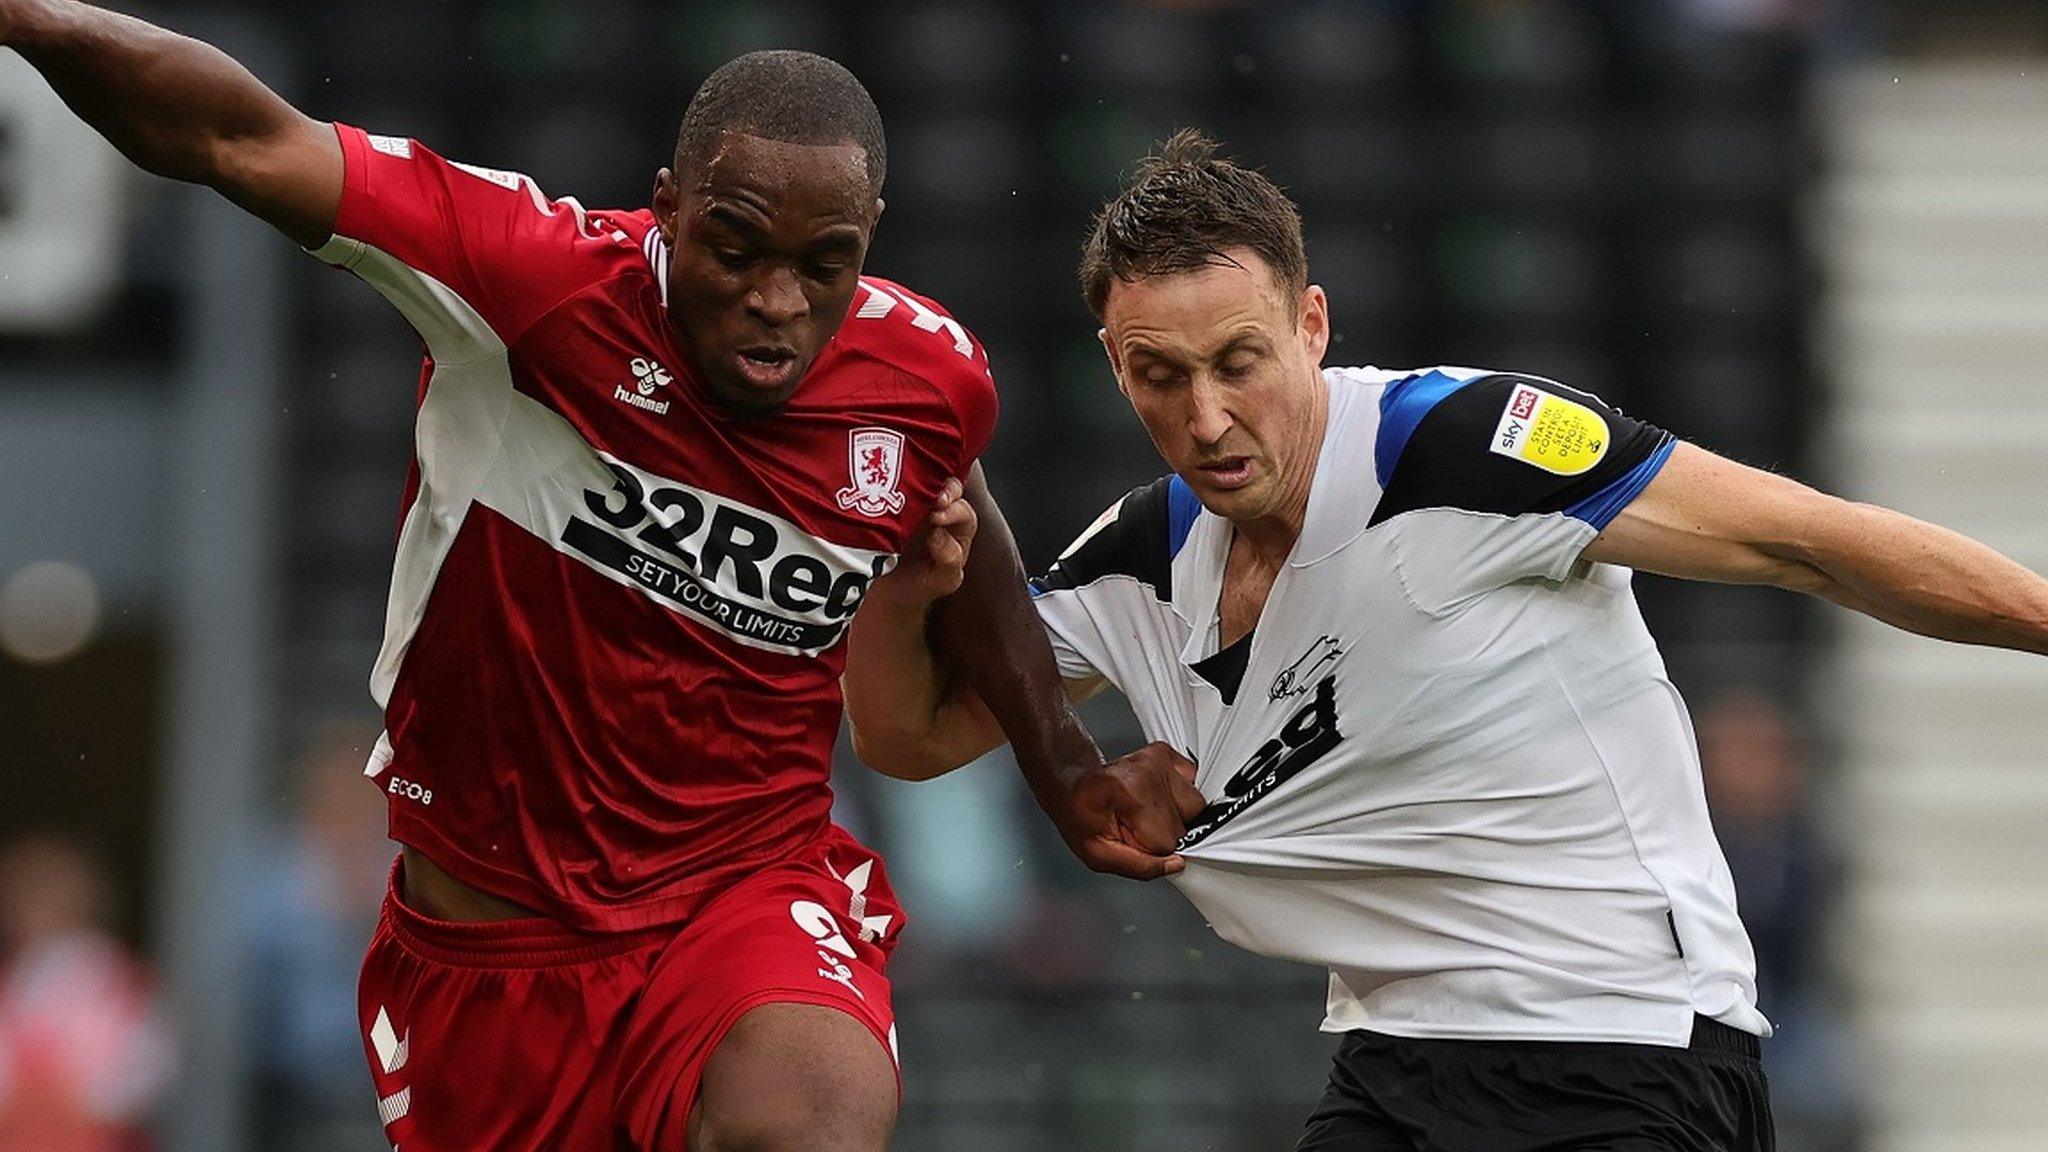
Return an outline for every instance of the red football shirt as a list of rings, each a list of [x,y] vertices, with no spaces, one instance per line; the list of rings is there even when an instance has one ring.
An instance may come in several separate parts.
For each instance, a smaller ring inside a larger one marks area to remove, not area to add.
[[[389,793],[391,833],[472,885],[582,929],[619,930],[679,920],[707,888],[818,835],[830,820],[829,764],[842,706],[838,685],[846,626],[870,581],[893,566],[948,476],[963,476],[990,438],[997,405],[984,351],[933,303],[885,280],[865,278],[846,322],[778,413],[738,417],[709,404],[666,313],[667,254],[650,212],[587,211],[571,199],[549,201],[526,176],[447,162],[413,141],[340,128],[347,182],[333,237],[316,255],[363,278],[396,305],[426,342],[416,444],[373,694],[385,711],[386,737],[367,770]]]

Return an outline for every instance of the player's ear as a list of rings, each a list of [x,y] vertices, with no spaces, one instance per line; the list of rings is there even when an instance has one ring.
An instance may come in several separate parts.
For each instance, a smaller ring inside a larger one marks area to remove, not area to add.
[[[677,214],[680,198],[676,179],[671,169],[664,167],[659,170],[656,177],[651,206],[664,242],[674,244],[678,225]]]
[[[1306,349],[1315,364],[1321,364],[1331,339],[1330,319],[1327,295],[1319,285],[1311,284],[1305,288],[1298,303],[1298,323]]]

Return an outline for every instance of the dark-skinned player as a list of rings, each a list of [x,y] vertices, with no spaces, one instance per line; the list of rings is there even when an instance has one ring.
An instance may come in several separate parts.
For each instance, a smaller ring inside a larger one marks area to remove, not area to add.
[[[416,441],[374,690],[387,730],[366,772],[389,796],[391,833],[404,847],[361,980],[361,1023],[388,1137],[404,1151],[880,1152],[897,1111],[896,1041],[884,965],[904,922],[878,859],[831,822],[828,778],[849,620],[865,597],[957,590],[931,610],[929,628],[996,708],[1037,798],[1090,866],[1145,879],[1179,869],[1171,848],[1200,802],[1163,757],[1104,763],[1069,709],[1010,540],[975,465],[995,423],[996,394],[979,344],[929,298],[860,272],[880,212],[886,149],[873,101],[845,69],[807,53],[754,53],[720,68],[695,95],[647,209],[603,212],[542,194],[526,176],[445,161],[419,142],[308,118],[212,47],[69,0],[0,0],[0,43],[24,55],[77,114],[148,171],[213,187],[323,260],[356,274],[392,302],[425,341]]]

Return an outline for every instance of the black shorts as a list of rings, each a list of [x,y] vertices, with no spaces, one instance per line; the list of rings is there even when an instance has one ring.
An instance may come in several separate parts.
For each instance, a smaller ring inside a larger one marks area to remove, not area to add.
[[[1360,1030],[1348,1033],[1338,1049],[1328,1090],[1312,1115],[1295,1152],[1773,1152],[1775,1140],[1758,1038],[1700,1016],[1685,1050],[1644,1044],[1405,1039]]]

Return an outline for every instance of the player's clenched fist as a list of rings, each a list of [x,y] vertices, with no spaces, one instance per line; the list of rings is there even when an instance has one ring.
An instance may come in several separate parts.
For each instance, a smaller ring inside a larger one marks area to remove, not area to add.
[[[1143,881],[1174,874],[1186,867],[1183,858],[1172,853],[1188,824],[1206,805],[1194,782],[1197,766],[1169,744],[1155,742],[1091,770],[1063,778],[1064,787],[1053,785],[1041,790],[1038,798],[1073,853],[1092,869]]]

